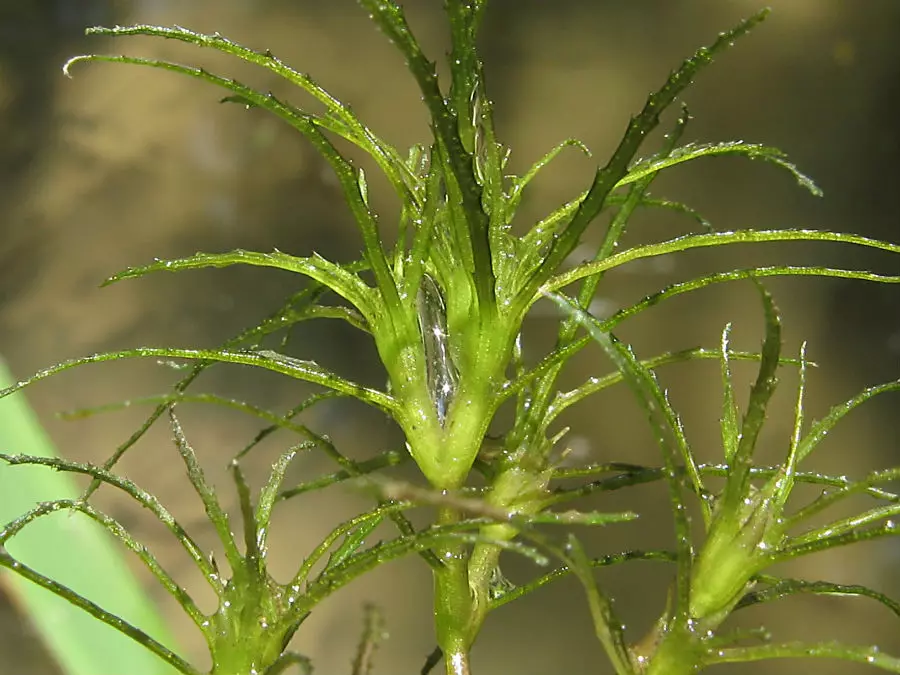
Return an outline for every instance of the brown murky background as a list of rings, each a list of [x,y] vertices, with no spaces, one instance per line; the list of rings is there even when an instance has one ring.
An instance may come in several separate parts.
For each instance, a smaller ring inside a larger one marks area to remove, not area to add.
[[[296,133],[263,112],[216,104],[221,92],[172,74],[115,65],[82,66],[66,81],[59,68],[68,55],[90,51],[152,55],[206,65],[261,87],[286,91],[272,76],[206,53],[140,37],[112,42],[80,35],[86,24],[158,23],[220,32],[254,48],[267,48],[318,79],[384,137],[404,148],[427,137],[426,119],[400,59],[352,0],[55,0],[5,1],[0,8],[0,352],[19,377],[65,358],[134,345],[214,345],[270,311],[302,282],[283,272],[239,268],[154,276],[99,290],[99,281],[125,266],[201,250],[272,249],[350,259],[359,254],[358,238],[327,168]],[[770,21],[701,76],[685,97],[696,119],[687,131],[690,141],[745,139],[778,145],[821,183],[827,197],[818,201],[796,188],[789,176],[764,165],[725,159],[699,162],[660,178],[653,193],[686,201],[701,210],[717,228],[807,226],[900,240],[893,203],[900,158],[900,50],[895,45],[900,5],[892,0],[773,0]],[[571,153],[537,179],[522,213],[526,224],[587,186],[593,165],[613,148],[629,115],[682,58],[758,7],[754,1],[604,2],[593,0],[493,0],[482,37],[502,140],[513,147],[512,168],[518,172],[564,137],[579,137],[595,152],[595,161]],[[854,282],[801,279],[770,283],[786,318],[786,348],[795,352],[804,338],[820,368],[811,376],[808,410],[815,416],[867,385],[900,376],[900,290]],[[417,559],[387,566],[336,595],[302,628],[295,647],[314,657],[318,673],[347,673],[364,600],[375,601],[386,611],[392,637],[379,654],[378,673],[415,673],[432,647],[428,575]],[[609,673],[592,633],[583,596],[574,583],[561,583],[491,617],[476,649],[477,673]],[[133,431],[144,413],[136,409],[79,422],[61,422],[54,412],[165,391],[173,372],[150,362],[93,366],[40,384],[28,395],[64,454],[98,462]],[[748,284],[714,289],[658,307],[621,331],[644,354],[716,342],[725,322],[735,321],[734,346],[755,349],[761,336],[758,301]],[[785,260],[895,271],[897,260],[846,247],[801,245],[697,254],[631,267],[609,278],[603,297],[613,308],[697,272]],[[779,638],[843,638],[900,652],[900,631],[887,611],[863,601],[800,598],[746,614],[742,626],[769,625]],[[657,461],[643,423],[625,389],[583,403],[571,416],[572,443],[594,460]],[[810,466],[854,475],[899,462],[897,399],[884,398],[855,413],[830,437]],[[282,579],[317,539],[364,501],[338,490],[285,509],[277,524],[273,569]],[[164,428],[159,428],[122,465],[123,470],[162,498],[186,523],[204,524]],[[818,579],[864,583],[897,594],[900,546],[888,540],[809,560],[791,572]],[[701,457],[715,458],[719,389],[714,365],[671,368],[665,377]],[[257,430],[255,422],[211,408],[181,409],[186,432],[226,495],[232,494],[223,466]],[[342,326],[324,323],[299,330],[289,348],[374,385],[384,381],[370,344]],[[596,554],[634,546],[669,546],[671,529],[662,489],[655,485],[596,508],[640,507],[644,524],[580,533]],[[322,408],[307,422],[357,458],[400,443],[397,433],[381,416],[346,403]],[[668,570],[636,567],[598,574],[636,638],[662,609]],[[306,394],[302,384],[238,368],[220,367],[209,372],[198,389],[236,395],[283,410]],[[7,608],[0,621],[0,673],[55,674],[45,657],[21,647],[19,619]],[[102,505],[145,536],[154,551],[186,584],[196,583],[174,545],[132,508],[101,494]],[[436,58],[447,46],[438,0],[405,2],[421,40]],[[772,459],[785,452],[793,383],[787,376],[779,414],[774,414],[762,443]],[[636,221],[630,242],[683,232],[691,223],[654,214]],[[596,354],[579,360],[571,383],[608,369]],[[177,629],[188,631],[188,623],[139,570]],[[539,315],[531,326],[534,344],[546,344],[552,323]],[[328,467],[312,458],[293,466],[291,481]],[[255,475],[259,479],[279,448],[276,441],[258,453]],[[508,574],[520,580],[535,572],[528,564],[511,560]],[[821,664],[817,673],[864,672],[841,664]],[[766,664],[765,673],[789,672],[809,664]],[[187,653],[203,662],[203,645],[184,637]],[[394,204],[380,196],[374,198],[388,223]],[[730,672],[763,672],[754,665]]]

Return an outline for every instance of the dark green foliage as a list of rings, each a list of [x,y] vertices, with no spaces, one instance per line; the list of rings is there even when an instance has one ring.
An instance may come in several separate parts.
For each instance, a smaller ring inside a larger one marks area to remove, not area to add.
[[[391,0],[359,0],[362,6],[403,55],[430,115],[433,138],[403,154],[375,135],[354,113],[308,77],[269,53],[249,49],[220,36],[152,26],[89,29],[91,34],[172,39],[228,54],[277,74],[325,106],[318,115],[227,77],[175,63],[127,56],[79,55],[64,67],[95,61],[142,65],[187,75],[225,90],[223,101],[266,109],[303,134],[333,168],[360,235],[364,259],[348,263],[270,252],[203,253],[131,268],[109,278],[108,284],[157,272],[243,264],[286,270],[309,278],[309,286],[268,319],[217,349],[142,348],[65,362],[0,393],[6,395],[54,373],[91,362],[138,357],[190,360],[195,364],[169,395],[145,401],[156,406],[146,423],[100,468],[25,456],[2,456],[9,464],[34,463],[93,476],[94,484],[82,500],[53,502],[26,515],[0,532],[0,545],[32,521],[52,510],[72,509],[100,521],[144,562],[206,635],[217,675],[280,672],[293,665],[306,672],[306,659],[285,651],[286,643],[317,604],[351,580],[388,560],[415,552],[434,570],[436,635],[450,674],[470,673],[468,653],[488,613],[570,572],[584,585],[598,637],[618,675],[691,673],[713,663],[791,656],[841,657],[900,673],[900,661],[866,647],[769,643],[746,647],[748,635],[723,632],[722,623],[740,608],[800,593],[869,597],[898,613],[897,602],[865,587],[776,578],[764,572],[773,563],[857,541],[894,535],[900,497],[877,486],[897,477],[897,471],[880,472],[858,481],[799,472],[799,465],[845,413],[876,394],[900,388],[896,382],[869,389],[807,428],[802,411],[807,359],[781,356],[781,317],[760,280],[772,276],[822,276],[897,284],[900,277],[817,266],[769,266],[718,272],[664,288],[601,322],[586,312],[607,271],[634,261],[704,247],[784,241],[839,242],[899,253],[900,246],[851,234],[792,229],[715,232],[703,216],[680,202],[648,196],[648,188],[660,172],[692,160],[726,155],[763,160],[783,170],[815,196],[820,190],[774,147],[740,142],[679,144],[690,118],[683,107],[660,148],[639,159],[647,137],[703,68],[768,16],[759,11],[683,62],[628,123],[620,143],[580,196],[516,235],[511,226],[528,183],[568,145],[587,150],[572,139],[551,150],[520,177],[506,175],[508,149],[498,141],[475,39],[487,0],[447,0],[451,42],[449,87],[442,89],[434,67],[408,27],[401,5]],[[766,332],[760,354],[732,350],[727,326],[719,347],[640,357],[612,332],[622,323],[670,298],[724,281],[754,282],[762,298]],[[561,470],[552,451],[565,433],[550,430],[561,411],[620,381],[631,388],[660,448],[661,467],[623,463]],[[112,472],[117,461],[161,415],[168,412],[180,456],[225,551],[233,577],[226,581],[157,500]],[[632,520],[636,514],[553,510],[581,496],[663,480],[672,506],[675,536],[673,551],[627,552],[592,560],[573,537],[561,545],[539,525],[604,525]],[[339,525],[303,560],[289,584],[277,584],[267,573],[265,558],[269,520],[278,501],[354,478],[376,493],[375,507]],[[172,410],[190,402],[213,403],[269,423],[231,465],[241,507],[244,553]],[[390,380],[384,391],[362,386],[317,365],[261,347],[263,340],[309,319],[338,318],[371,335]],[[183,545],[221,601],[218,613],[205,617],[146,550],[118,525],[86,502],[99,483],[111,484],[151,510]],[[664,364],[714,358],[722,363],[722,465],[700,465],[656,373]],[[675,581],[666,612],[644,640],[630,646],[592,569],[638,560],[675,564]],[[294,420],[300,413],[331,396],[351,396],[384,412],[404,431],[408,452],[390,450],[360,462],[349,460],[326,438]],[[255,365],[318,385],[327,391],[283,414],[187,389],[203,370],[219,362]],[[800,370],[795,429],[784,464],[772,468],[755,464],[756,446],[782,367]],[[402,204],[396,236],[386,236],[369,201],[367,178],[332,143],[339,137],[372,157]],[[629,248],[618,248],[633,215],[640,207],[667,208],[692,218],[700,232]],[[519,336],[526,314],[546,295],[563,309],[556,346],[533,367],[525,366]],[[139,640],[185,674],[197,671],[147,636],[11,559],[0,546],[0,564],[47,587]],[[292,436],[255,501],[239,462],[259,441],[277,431]],[[560,391],[557,378],[572,356],[596,343],[614,369],[568,392]],[[518,589],[505,584],[498,565],[503,550],[523,554],[542,566],[557,558],[563,566]],[[295,454],[322,451],[337,464],[333,472],[291,488],[281,486],[288,465]],[[795,533],[811,517],[851,494],[866,493],[879,504],[862,514]],[[730,364],[735,359],[758,361],[759,374],[744,412],[735,403]],[[592,260],[567,271],[562,264],[605,212],[612,217]],[[429,489],[380,480],[378,471],[412,458],[430,485]],[[786,516],[785,505],[798,481],[832,486],[837,489]],[[354,672],[368,673],[381,622],[370,613]],[[485,435],[499,406],[515,397],[515,419],[500,440]],[[438,507],[434,524],[416,531],[403,512],[421,506]],[[686,509],[689,500],[700,500],[704,543],[698,551]],[[373,531],[387,519],[400,531],[395,538],[370,544]],[[474,466],[486,482],[476,490],[467,486]],[[725,487],[714,495],[706,480],[723,476]],[[350,306],[324,304],[326,289]],[[561,293],[581,281],[575,297]]]

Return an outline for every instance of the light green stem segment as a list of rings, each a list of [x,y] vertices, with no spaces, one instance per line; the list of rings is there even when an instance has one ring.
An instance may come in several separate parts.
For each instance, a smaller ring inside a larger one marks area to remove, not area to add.
[[[468,564],[466,546],[460,542],[450,542],[435,550],[444,567],[434,570],[434,590],[435,624],[438,643],[444,655],[445,666],[447,675],[470,675],[469,660],[469,651],[473,638],[470,622],[473,612],[473,601],[468,582]],[[449,525],[458,521],[459,515],[453,508],[444,507],[439,511],[438,525]]]
[[[698,663],[701,662],[704,649],[698,647],[698,640],[686,631],[671,631],[664,636],[644,673],[648,675],[692,675],[698,671]]]
[[[465,545],[452,543],[440,548],[439,555],[445,567],[435,571],[435,614],[439,645],[443,651],[447,675],[466,675],[470,673],[468,655],[489,610],[491,580],[498,563],[502,547],[494,542],[511,541],[518,533],[518,529],[511,524],[497,523],[483,527],[481,533],[485,541],[476,545],[469,557]],[[540,497],[550,474],[535,474],[515,467],[502,472],[497,478],[487,501],[493,508],[530,514],[539,508]],[[439,513],[439,524],[448,525],[457,521],[459,514],[448,506]]]

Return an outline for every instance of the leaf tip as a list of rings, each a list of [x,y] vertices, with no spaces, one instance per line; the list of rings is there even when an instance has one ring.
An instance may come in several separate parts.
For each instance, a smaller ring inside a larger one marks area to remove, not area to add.
[[[73,78],[71,71],[72,65],[81,61],[89,59],[89,57],[85,55],[79,55],[70,58],[66,60],[62,67],[63,75],[69,79]]]

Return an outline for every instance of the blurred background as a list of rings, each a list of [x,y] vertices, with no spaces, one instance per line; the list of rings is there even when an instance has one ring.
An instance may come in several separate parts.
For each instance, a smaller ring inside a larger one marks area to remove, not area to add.
[[[150,55],[200,65],[307,103],[271,75],[198,50],[147,38],[84,38],[86,25],[153,23],[221,33],[253,48],[270,50],[329,89],[384,138],[402,148],[427,139],[427,119],[401,59],[352,0],[3,0],[0,4],[0,352],[18,378],[66,358],[137,345],[214,346],[270,312],[303,282],[287,274],[247,267],[156,276],[99,289],[101,280],[124,267],[202,250],[271,249],[350,260],[359,256],[360,242],[328,168],[297,133],[261,111],[217,103],[222,92],[170,73],[106,64],[79,65],[67,81],[60,66],[70,55],[92,52]],[[814,227],[900,241],[893,191],[900,175],[900,48],[896,40],[900,4],[892,0],[771,0],[771,19],[700,75],[684,97],[694,117],[685,141],[747,140],[779,146],[824,188],[823,200],[802,192],[788,175],[765,165],[732,159],[702,160],[660,177],[652,192],[697,207],[719,231],[747,227]],[[563,138],[578,137],[595,153],[592,160],[572,151],[540,175],[522,207],[522,228],[580,192],[617,142],[629,116],[683,58],[760,6],[748,0],[712,1],[492,0],[481,37],[501,140],[512,147],[511,170],[517,174]],[[818,367],[810,376],[807,413],[817,417],[866,386],[900,377],[900,290],[858,282],[806,278],[768,283],[785,315],[786,351],[796,353],[804,339]],[[296,648],[313,657],[318,673],[347,673],[366,600],[383,607],[392,636],[378,655],[377,673],[416,673],[432,646],[429,576],[418,559],[388,565],[328,600],[296,636]],[[490,617],[475,651],[476,673],[610,673],[594,637],[580,588],[564,581]],[[80,369],[37,385],[27,395],[64,455],[99,463],[130,435],[150,410],[135,409],[68,423],[55,413],[164,391],[179,375],[155,363],[120,363]],[[641,355],[717,342],[724,324],[734,322],[734,347],[755,350],[762,336],[758,297],[749,283],[714,288],[661,305],[621,329]],[[788,261],[896,272],[897,259],[846,246],[795,244],[690,254],[628,268],[608,277],[601,300],[612,310],[663,286],[704,272]],[[900,652],[897,620],[872,603],[809,597],[748,611],[741,626],[767,625],[782,639],[844,639]],[[570,443],[584,461],[659,462],[640,413],[624,389],[597,396],[570,412]],[[900,461],[898,401],[885,396],[849,416],[810,461],[810,468],[856,476]],[[212,540],[164,427],[158,428],[123,461],[121,470],[160,497],[209,546]],[[282,510],[270,562],[282,580],[313,543],[367,501],[340,488]],[[687,364],[662,375],[701,458],[717,459],[720,388],[715,364]],[[649,486],[587,508],[640,508],[642,523],[580,533],[592,554],[671,545],[671,523],[662,486]],[[787,573],[899,592],[900,545],[886,540],[808,559]],[[342,325],[322,321],[297,330],[288,349],[376,387],[385,380],[369,341]],[[258,430],[257,422],[215,409],[181,406],[184,429],[229,503],[234,502],[224,466]],[[402,444],[397,432],[382,416],[347,402],[323,406],[304,421],[356,458]],[[670,569],[630,567],[597,574],[602,587],[613,590],[630,635],[638,639],[663,609]],[[198,389],[237,396],[283,411],[310,391],[298,382],[224,365],[208,371]],[[57,672],[7,599],[1,599],[0,652],[4,672],[53,675]],[[186,585],[198,585],[179,549],[138,510],[100,491],[99,503],[137,532]],[[433,59],[445,53],[447,42],[439,0],[405,2],[410,22]],[[788,373],[761,445],[767,461],[777,461],[788,445],[794,381]],[[684,234],[693,223],[661,214],[641,214],[630,231],[629,243]],[[204,664],[203,647],[176,606],[135,567],[178,631],[187,655]],[[529,326],[529,356],[537,360],[553,334],[552,312],[538,312]],[[573,385],[610,368],[595,351],[578,359],[565,383]],[[277,439],[256,453],[250,477],[263,477],[279,449]],[[289,480],[297,481],[331,467],[312,457],[294,465]],[[793,672],[796,663],[718,669],[724,672]],[[383,190],[372,198],[386,225],[397,209]],[[537,573],[528,563],[509,561],[508,575],[519,582]],[[815,664],[818,673],[865,672],[842,664]],[[754,368],[737,369],[749,382]]]

